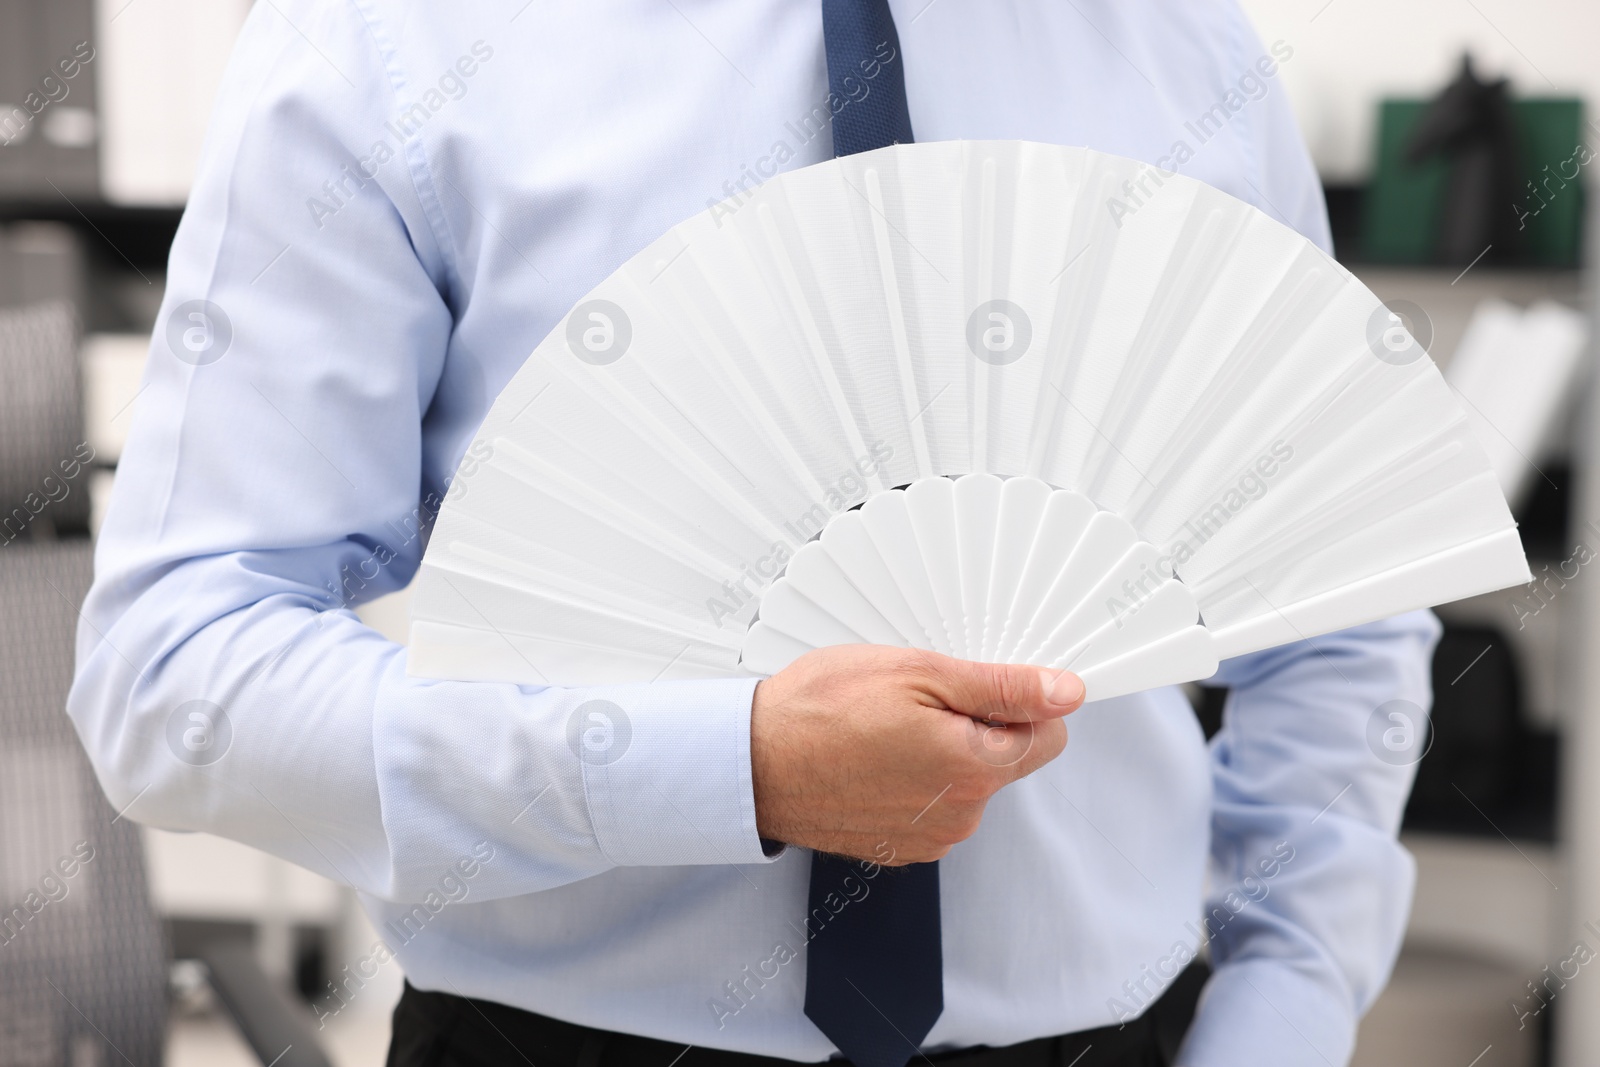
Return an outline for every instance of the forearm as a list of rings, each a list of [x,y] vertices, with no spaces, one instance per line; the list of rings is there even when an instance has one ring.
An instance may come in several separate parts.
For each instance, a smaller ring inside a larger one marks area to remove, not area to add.
[[[748,722],[751,681],[691,682],[581,690],[418,680],[405,677],[403,651],[316,595],[316,589],[280,577],[264,583],[259,553],[248,568],[231,556],[189,561],[166,572],[137,597],[124,603],[105,584],[90,598],[80,632],[80,669],[69,707],[111,799],[129,818],[172,829],[201,830],[242,841],[386,899],[413,899],[483,841],[495,847],[495,859],[474,884],[486,898],[531,892],[594,875],[615,865],[762,862],[749,779]],[[581,706],[599,698],[616,706],[615,748],[602,753],[570,744],[569,725],[592,726]],[[214,722],[215,747],[193,752],[183,741],[196,700]]]

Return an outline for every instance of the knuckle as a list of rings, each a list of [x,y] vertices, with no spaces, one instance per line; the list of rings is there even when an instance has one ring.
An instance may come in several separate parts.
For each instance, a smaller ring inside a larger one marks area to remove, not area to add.
[[[997,785],[991,779],[987,765],[976,768],[967,767],[953,779],[947,795],[953,805],[959,808],[983,803],[995,792]]]
[[[911,648],[884,649],[880,668],[896,681],[902,684],[924,678],[929,672],[929,665],[926,659],[928,654],[923,650]]]
[[[1013,769],[1013,780],[1025,777],[1061,755],[1066,746],[1067,734],[1065,726],[1058,721],[1052,721],[1035,725],[1031,746],[1026,758],[1020,761]]]
[[[921,863],[943,858],[957,840],[943,833],[936,835],[930,835],[915,848],[915,857],[911,862]]]
[[[1065,749],[1068,738],[1067,726],[1062,722],[1058,720],[1037,726],[1036,748],[1040,750],[1043,762],[1048,762],[1061,754]]]
[[[917,863],[923,863],[942,858],[949,848],[940,842],[932,839],[928,839],[902,847],[892,861],[883,863],[884,866],[901,867]]]
[[[980,827],[985,805],[981,802],[956,806],[939,825],[934,836],[941,843],[947,846],[956,844],[971,837]]]
[[[915,654],[908,662],[918,681],[938,694],[941,700],[954,707],[956,695],[962,691],[967,663],[933,651],[915,650]]]
[[[1019,711],[1025,715],[1031,708],[1034,702],[1034,696],[1038,683],[1035,679],[1025,678],[1023,671],[1003,665],[996,665],[991,668],[994,679],[994,692],[1001,706],[1011,711],[1014,719]]]
[[[972,812],[958,820],[952,829],[953,838],[951,844],[966,840],[975,834],[981,824],[981,812]]]

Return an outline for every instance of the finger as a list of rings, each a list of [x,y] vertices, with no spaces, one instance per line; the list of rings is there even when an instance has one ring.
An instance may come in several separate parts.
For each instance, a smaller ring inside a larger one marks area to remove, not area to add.
[[[1059,720],[1051,720],[1011,729],[1027,729],[1031,731],[1031,741],[1023,757],[1012,766],[1013,781],[1028,776],[1062,754],[1068,741],[1068,731],[1065,723]]]
[[[984,775],[989,781],[989,789],[996,789],[1027,775],[1057,757],[1064,750],[1067,734],[1065,723],[1059,719],[1047,719],[1035,722],[1003,725],[968,722],[966,741],[968,752],[961,758],[968,767],[972,758],[992,769]]]
[[[1081,679],[1071,672],[1051,670],[1025,665],[996,664],[959,660],[940,656],[937,661],[929,661],[932,692],[950,709],[984,721],[1014,723],[1034,722],[1059,718],[1076,710],[1084,701],[1084,688]]]

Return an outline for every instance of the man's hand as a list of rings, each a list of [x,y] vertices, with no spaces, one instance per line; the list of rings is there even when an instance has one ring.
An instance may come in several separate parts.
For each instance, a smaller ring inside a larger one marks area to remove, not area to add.
[[[1061,754],[1068,736],[1062,717],[1081,706],[1085,689],[1076,675],[1033,667],[967,662],[931,652],[855,644],[814,650],[757,686],[751,711],[751,753],[758,832],[762,837],[855,858],[896,865],[936,860],[976,831],[990,795]]]

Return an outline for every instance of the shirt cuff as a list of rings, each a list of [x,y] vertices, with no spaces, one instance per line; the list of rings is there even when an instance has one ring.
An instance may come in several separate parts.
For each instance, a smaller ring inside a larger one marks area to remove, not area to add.
[[[750,755],[750,714],[756,678],[661,682],[646,686],[606,687],[609,702],[593,725],[603,743],[586,747],[579,730],[585,796],[599,847],[618,866],[656,866],[771,863],[757,832]]]
[[[1194,1020],[1176,1060],[1176,1067],[1233,1067],[1245,1063],[1271,1063],[1279,1067],[1341,1067],[1348,1062],[1354,1048],[1357,1021],[1348,997],[1329,990],[1326,980],[1318,980],[1285,960],[1255,959],[1222,965],[1207,984]]]

